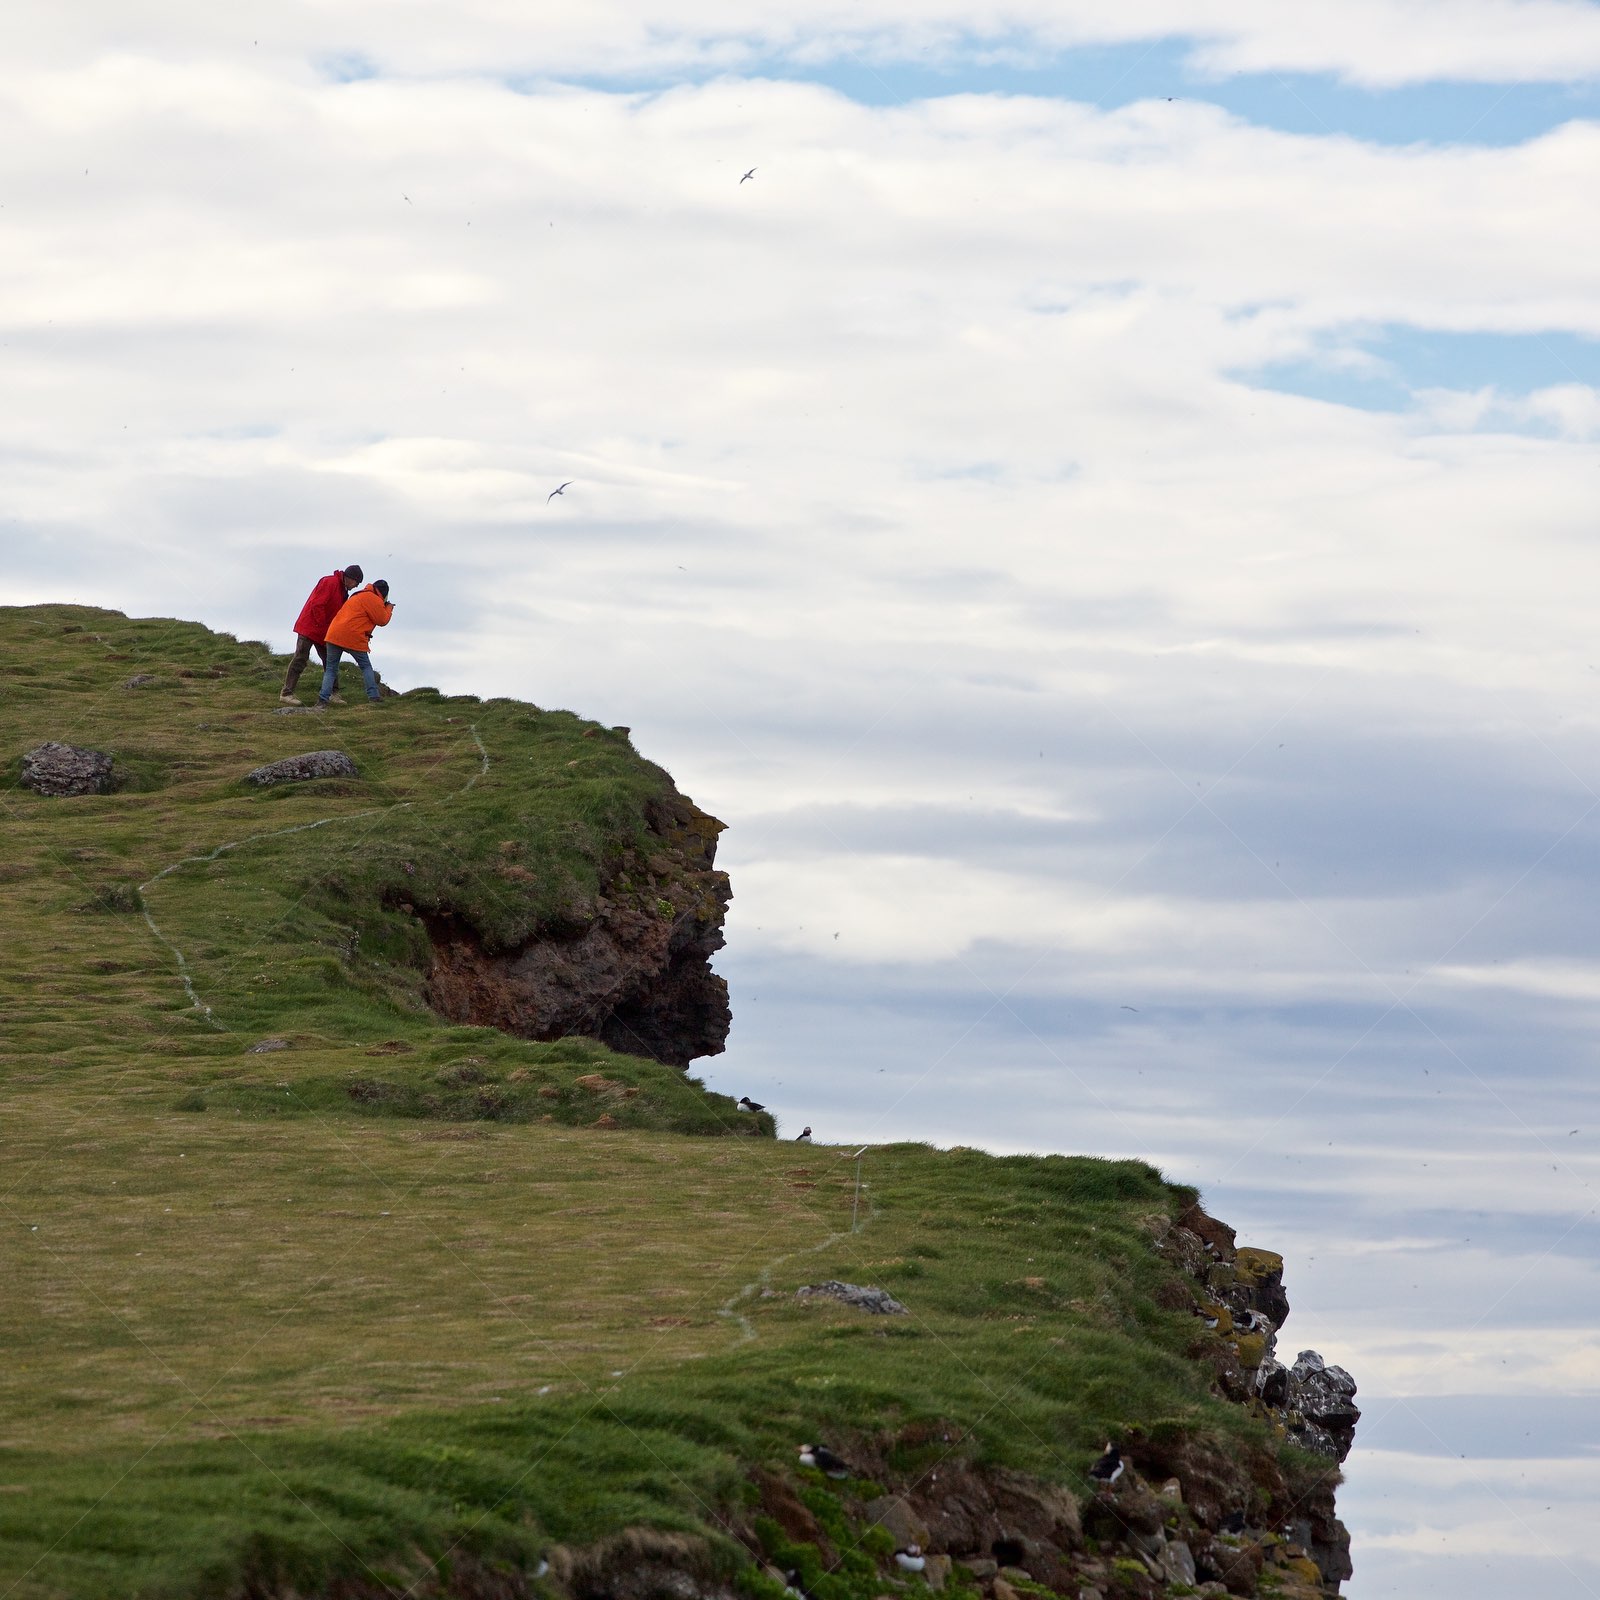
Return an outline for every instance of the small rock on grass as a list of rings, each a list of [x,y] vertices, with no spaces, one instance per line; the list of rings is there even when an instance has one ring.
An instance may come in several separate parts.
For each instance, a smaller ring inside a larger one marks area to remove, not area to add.
[[[110,788],[113,760],[110,754],[53,741],[49,741],[23,754],[21,775],[23,784],[36,793],[48,797],[75,797],[105,793]]]
[[[255,1054],[263,1054],[286,1050],[290,1048],[289,1042],[281,1038],[270,1038],[259,1041],[248,1047],[246,1053]]]
[[[245,781],[264,788],[281,783],[307,781],[320,778],[355,777],[359,775],[351,758],[343,752],[335,750],[320,750],[284,758],[253,769],[245,775]]]
[[[888,1315],[908,1315],[906,1307],[880,1288],[850,1284],[837,1280],[827,1280],[820,1284],[804,1286],[796,1290],[796,1297],[804,1299],[819,1297],[831,1298],[871,1314]]]

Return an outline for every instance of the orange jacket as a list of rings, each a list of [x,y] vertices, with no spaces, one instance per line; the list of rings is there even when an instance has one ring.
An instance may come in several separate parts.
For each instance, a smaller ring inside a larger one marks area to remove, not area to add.
[[[346,650],[366,652],[369,648],[374,628],[386,625],[392,616],[393,607],[369,585],[347,599],[327,629],[326,642]]]

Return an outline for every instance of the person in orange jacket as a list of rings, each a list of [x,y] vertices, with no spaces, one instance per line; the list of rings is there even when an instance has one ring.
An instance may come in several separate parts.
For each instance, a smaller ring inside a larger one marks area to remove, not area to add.
[[[388,600],[389,584],[381,578],[348,598],[328,627],[326,636],[327,658],[317,706],[326,709],[337,689],[339,668],[342,655],[348,653],[360,669],[369,701],[376,703],[381,696],[368,651],[372,634],[377,627],[388,625],[395,608]]]
[[[296,687],[302,672],[308,664],[311,652],[315,649],[319,666],[326,667],[326,651],[324,643],[327,628],[352,592],[363,582],[364,574],[359,564],[352,564],[321,579],[312,590],[295,623],[296,645],[280,694],[280,702],[297,705]]]

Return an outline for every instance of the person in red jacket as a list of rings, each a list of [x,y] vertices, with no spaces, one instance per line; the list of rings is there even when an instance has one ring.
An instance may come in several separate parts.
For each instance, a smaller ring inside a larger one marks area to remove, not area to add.
[[[381,578],[347,599],[326,631],[327,658],[318,703],[319,709],[325,708],[335,696],[341,655],[349,653],[360,669],[369,701],[376,703],[380,697],[379,686],[367,652],[374,629],[388,624],[395,608],[388,600],[389,584]]]
[[[324,668],[327,660],[325,645],[327,629],[352,591],[363,581],[363,569],[358,565],[352,564],[321,579],[312,590],[295,623],[296,648],[287,671],[280,697],[283,703],[297,704],[296,686],[313,649]]]

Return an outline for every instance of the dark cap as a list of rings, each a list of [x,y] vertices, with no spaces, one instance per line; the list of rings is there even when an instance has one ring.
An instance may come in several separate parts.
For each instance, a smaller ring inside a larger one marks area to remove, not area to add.
[[[389,593],[389,585],[386,579],[378,579],[370,586],[386,600]]]
[[[364,577],[363,569],[357,564],[350,564],[343,571],[342,576],[354,583],[359,583],[363,581]]]

